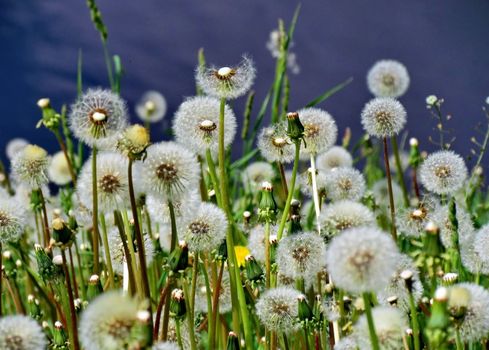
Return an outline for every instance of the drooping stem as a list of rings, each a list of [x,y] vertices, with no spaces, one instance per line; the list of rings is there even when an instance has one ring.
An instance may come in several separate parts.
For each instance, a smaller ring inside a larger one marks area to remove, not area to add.
[[[316,172],[315,155],[311,154],[310,156],[311,170],[311,178],[312,182],[313,198],[314,206],[316,217],[316,222],[318,233],[319,234],[321,234],[321,229],[319,217],[320,217],[320,206],[318,189],[317,184],[317,176]]]
[[[63,247],[61,251],[63,262],[62,264],[65,277],[66,284],[68,293],[71,323],[72,330],[73,344],[75,350],[79,350],[78,334],[76,314],[74,302],[72,286],[71,283],[69,273],[67,266],[67,262],[65,250]]]
[[[404,203],[405,207],[409,207],[409,198],[406,184],[404,178],[404,170],[402,167],[397,140],[396,136],[392,136],[391,139],[391,143],[395,159],[396,170],[397,174],[398,181],[402,190]]]
[[[387,141],[387,137],[383,137],[384,159],[387,178],[388,191],[390,208],[391,218],[391,234],[393,239],[397,242],[397,235],[395,215],[395,210],[393,194],[392,185],[392,181],[389,162],[388,148]]]
[[[92,229],[93,259],[93,274],[99,274],[99,239],[98,216],[98,204],[97,181],[97,148],[94,146],[92,150],[92,207]]]
[[[372,312],[370,301],[370,298],[368,293],[363,293],[363,298],[365,306],[365,313],[367,320],[370,338],[371,343],[372,347],[373,350],[380,350],[378,337],[375,328]]]
[[[129,159],[128,168],[128,183],[131,207],[134,223],[136,242],[138,250],[140,269],[143,291],[143,293],[148,302],[148,312],[152,315],[151,297],[149,284],[147,267],[145,253],[145,249],[141,231],[141,226],[139,222],[139,218],[137,205],[135,197],[133,182],[133,173],[132,175],[133,164],[132,159]],[[152,328],[152,316],[150,319],[150,325]]]
[[[277,233],[277,239],[279,242],[282,237],[286,222],[288,218],[292,199],[295,187],[296,178],[299,164],[300,146],[301,141],[299,140],[295,142],[295,154],[294,163],[293,167],[291,180],[290,182],[289,191],[285,205],[282,215],[279,227]]]

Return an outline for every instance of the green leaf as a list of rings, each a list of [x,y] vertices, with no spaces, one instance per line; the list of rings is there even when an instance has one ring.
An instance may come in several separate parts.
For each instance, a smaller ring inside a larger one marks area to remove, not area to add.
[[[313,107],[320,103],[324,101],[336,93],[340,91],[345,87],[350,84],[353,80],[352,76],[350,78],[328,90],[307,104],[306,103],[306,107]]]
[[[249,152],[245,155],[231,164],[230,166],[230,170],[232,171],[240,168],[244,165],[250,160],[257,154],[259,150],[256,148]]]

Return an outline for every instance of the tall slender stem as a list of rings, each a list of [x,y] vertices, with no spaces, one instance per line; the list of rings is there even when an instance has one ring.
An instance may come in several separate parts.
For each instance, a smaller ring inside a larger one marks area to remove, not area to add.
[[[209,149],[207,149],[206,152],[206,160],[209,170],[209,172],[213,188],[215,193],[216,199],[217,202],[220,207],[222,207],[222,203],[221,205],[222,200],[221,193],[219,189],[219,184],[216,172],[215,166],[211,153]]]
[[[48,247],[50,242],[50,235],[48,219],[47,213],[46,204],[42,189],[39,186],[38,191],[38,192],[40,196],[42,209],[42,222],[43,226],[44,242],[45,247]]]
[[[387,137],[384,137],[383,139],[384,159],[387,178],[388,191],[389,197],[390,208],[391,218],[391,234],[393,239],[397,242],[397,235],[395,215],[395,210],[393,194],[392,185],[392,181],[389,162],[388,148],[387,141]]]
[[[94,146],[92,150],[92,206],[92,226],[93,258],[93,274],[99,274],[99,240],[98,217],[98,204],[97,181],[97,148]]]
[[[419,324],[417,316],[417,311],[415,302],[413,294],[409,291],[409,302],[411,317],[412,328],[413,332],[414,344],[414,350],[419,350],[421,349],[420,344],[420,333]]]
[[[76,176],[74,169],[73,164],[68,153],[68,151],[62,138],[58,130],[55,130],[54,133],[61,149],[65,157],[68,167],[69,172],[74,186],[76,186],[77,181]]]
[[[211,318],[213,329],[211,333],[210,334],[210,345],[214,345],[215,344],[215,340],[217,327],[217,320],[218,306],[220,290],[221,285],[223,276],[224,268],[224,264],[222,261],[219,271],[218,277],[215,283],[212,304],[212,313]],[[211,349],[214,347],[210,346],[209,348]]]
[[[170,277],[168,277],[165,286],[161,291],[159,300],[156,312],[155,322],[153,332],[153,340],[156,341],[158,340],[159,330],[160,326],[161,314],[165,303],[166,297],[169,293],[170,283],[171,285]]]
[[[277,164],[280,174],[281,182],[283,189],[285,197],[286,199],[288,195],[288,188],[283,163],[282,163],[278,161]]]
[[[404,178],[404,170],[402,167],[396,135],[391,137],[391,142],[394,155],[395,158],[397,177],[402,190],[404,203],[405,207],[409,207],[409,198],[406,184]]]
[[[102,236],[107,268],[109,277],[110,287],[113,288],[115,287],[114,275],[111,257],[106,224],[104,215],[101,215],[100,220],[102,228]]]
[[[296,177],[298,169],[299,164],[300,146],[301,141],[299,140],[295,142],[295,155],[294,162],[290,184],[289,191],[285,205],[282,215],[279,227],[277,233],[277,239],[279,242],[282,237],[286,222],[288,218],[292,199],[295,187]]]
[[[135,198],[134,188],[133,183],[133,173],[132,175],[133,164],[132,159],[129,159],[128,168],[128,183],[131,206],[132,213],[134,222],[135,233],[140,265],[140,270],[143,289],[144,295],[148,302],[148,312],[152,315],[151,295],[150,290],[149,284],[147,267],[145,253],[145,249],[143,241],[139,219],[137,204]],[[152,328],[152,316],[150,319],[150,325]]]
[[[197,348],[195,338],[194,314],[190,306],[189,299],[189,292],[188,283],[185,277],[182,277],[182,282],[184,293],[185,298],[184,298],[187,310],[188,310],[186,320],[187,318],[188,325],[189,335],[191,347],[191,350],[196,350]]]
[[[267,219],[267,221],[265,224],[265,259],[266,273],[266,277],[265,282],[266,280],[266,288],[269,289],[270,287],[271,266],[270,237],[270,223]]]
[[[73,292],[71,283],[69,273],[67,266],[67,262],[65,250],[63,247],[61,251],[63,262],[63,269],[65,277],[67,289],[68,291],[69,303],[71,322],[73,342],[74,349],[77,350],[79,349],[78,335],[77,324],[76,314],[73,296]]]
[[[318,190],[317,183],[317,176],[316,172],[315,155],[313,154],[310,155],[311,171],[312,188],[313,192],[313,200],[316,217],[316,222],[318,233],[321,234],[321,227],[319,218],[320,216],[320,203]]]
[[[73,284],[74,293],[74,297],[77,299],[79,298],[78,285],[77,286],[76,274],[74,264],[73,255],[70,246],[70,248],[68,251],[69,255],[71,272]]]
[[[367,320],[369,332],[372,348],[374,350],[380,350],[379,342],[377,334],[375,330],[374,320],[373,319],[371,306],[370,302],[370,298],[368,293],[363,293],[363,298],[365,306],[365,313]]]
[[[135,279],[132,258],[128,245],[128,240],[125,231],[122,217],[119,211],[114,211],[114,220],[119,232],[121,239],[123,247],[125,258],[126,259],[129,278],[129,288],[132,294],[134,294],[136,290],[136,281]]]

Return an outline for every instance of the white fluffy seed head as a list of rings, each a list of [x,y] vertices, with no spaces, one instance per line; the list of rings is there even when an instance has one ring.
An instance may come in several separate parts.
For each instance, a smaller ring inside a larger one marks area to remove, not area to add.
[[[272,165],[266,162],[258,161],[252,163],[245,168],[242,173],[241,176],[243,184],[247,190],[253,192],[261,189],[261,183],[265,181],[271,182],[275,178],[275,173]]]
[[[189,217],[183,218],[183,222],[178,232],[179,232],[188,245],[190,251],[199,252],[209,252],[219,247],[225,237],[228,224],[225,213],[215,205],[210,203],[201,203],[198,209],[191,215]]]
[[[6,154],[9,159],[12,160],[16,154],[26,147],[29,143],[28,141],[22,138],[14,138],[7,143],[6,150]]]
[[[305,171],[299,175],[298,184],[303,194],[311,198],[313,197],[313,194],[312,169],[310,168]],[[319,197],[325,196],[327,191],[328,175],[323,171],[316,171],[316,184]]]
[[[146,121],[151,123],[155,123],[160,121],[164,118],[167,111],[167,102],[164,96],[160,93],[156,91],[148,91],[143,94],[141,98],[136,105],[135,110],[136,114],[141,120]]]
[[[220,114],[220,102],[217,98],[202,96],[198,96],[187,99],[180,105],[173,119],[173,130],[177,141],[189,149],[198,154],[205,156],[206,150],[209,149],[212,155],[216,155],[218,150],[218,138]],[[227,147],[233,142],[237,128],[236,118],[230,107],[226,105],[224,111],[224,146]]]
[[[467,177],[467,168],[462,157],[451,151],[440,151],[430,154],[427,159],[422,164],[419,171],[420,175],[420,180],[424,187],[431,192],[438,194],[445,194],[455,192],[463,186]]]
[[[123,295],[116,291],[105,293],[93,300],[81,315],[79,329],[80,342],[84,348],[96,350],[117,350],[123,348],[127,344],[132,334],[132,329],[137,323],[137,316],[138,312],[141,308],[136,300]]]
[[[355,227],[366,226],[371,226],[375,224],[375,217],[371,210],[364,205],[363,204],[348,200],[342,200],[330,204],[322,208],[320,218],[320,223],[322,228],[321,233],[329,239],[344,230]]]
[[[427,225],[430,221],[433,214],[438,204],[430,198],[425,198],[419,206],[415,208],[411,207],[399,209],[396,218],[396,224],[398,228],[399,233],[406,236],[411,237],[419,237],[425,230]]]
[[[146,198],[146,206],[151,218],[155,222],[167,224],[171,222],[170,213],[168,203],[168,201],[161,197],[150,194]],[[176,219],[180,220],[193,214],[199,206],[201,201],[200,195],[196,189],[191,189],[184,198],[172,202],[174,209]]]
[[[445,248],[453,248],[453,242],[452,238],[454,229],[449,217],[449,210],[448,205],[444,206],[441,206],[434,211],[431,219],[435,225],[439,228],[440,236],[441,241]],[[458,241],[460,246],[465,245],[474,240],[475,232],[470,214],[460,205],[457,205],[456,210],[456,216],[458,223]]]
[[[251,229],[248,239],[248,248],[251,254],[257,261],[264,262],[265,260],[265,227],[262,225],[257,225]],[[278,228],[276,225],[271,225],[270,230],[270,241],[277,234]]]
[[[315,156],[328,150],[336,142],[338,130],[336,123],[332,116],[327,112],[318,108],[305,108],[297,111],[301,122],[304,127],[304,137],[306,144],[306,148],[300,149],[304,152],[301,152],[302,158],[308,158],[312,155]]]
[[[405,331],[408,327],[408,323],[405,314],[400,310],[396,308],[385,306],[378,306],[372,309],[372,315],[375,326],[375,331],[379,341],[380,348],[384,350],[397,350],[403,348],[403,336]],[[354,328],[354,333],[357,339],[358,345],[360,349],[371,349],[371,344],[367,319],[365,314],[360,317],[360,318]]]
[[[287,287],[279,287],[267,290],[261,295],[256,304],[256,313],[262,324],[270,330],[285,333],[289,333],[297,329],[298,325],[296,321],[298,314],[298,307],[297,298],[301,293],[293,288]]]
[[[107,237],[109,245],[110,256],[112,264],[113,269],[116,274],[123,276],[124,272],[124,263],[126,263],[125,253],[123,244],[118,228],[111,228],[108,233]],[[143,234],[142,241],[143,239],[145,257],[147,264],[151,264],[153,260],[155,254],[153,241],[148,234]],[[136,245],[136,242],[132,243]]]
[[[234,99],[243,95],[250,89],[254,81],[256,73],[254,62],[247,56],[243,56],[242,60],[237,66],[229,67],[206,67],[198,66],[196,70],[196,80],[198,85],[207,95],[218,98]]]
[[[112,212],[116,209],[125,209],[129,202],[128,179],[127,175],[128,159],[118,153],[112,152],[101,152],[97,157],[97,192],[99,208],[102,212]],[[77,184],[77,194],[82,205],[88,208],[92,208],[92,195],[93,191],[92,184],[92,158],[87,160],[82,169]]]
[[[142,171],[143,185],[147,192],[159,196],[163,196],[172,201],[178,201],[184,196],[193,188],[197,188],[200,177],[200,167],[195,155],[182,146],[174,142],[161,142],[151,145],[147,150],[147,157],[144,163]]]
[[[32,189],[36,189],[48,183],[47,171],[49,164],[49,158],[46,150],[36,145],[27,145],[22,150],[15,154],[14,158],[12,160],[12,170],[13,176],[16,180]]]
[[[370,69],[367,75],[367,84],[370,91],[375,97],[389,97],[396,98],[402,96],[408,89],[410,82],[410,78],[406,67],[400,62],[393,60],[379,60]]]
[[[25,223],[26,217],[26,213],[24,207],[16,200],[12,198],[0,198],[0,243],[5,244],[9,242],[15,242],[19,240],[24,230]]]
[[[323,266],[317,262],[324,261],[326,248],[322,237],[315,233],[299,233],[285,237],[279,243],[276,253],[276,261],[281,274],[289,278],[295,279],[302,278],[308,280],[315,277],[321,270]]]
[[[50,180],[57,185],[62,186],[67,184],[71,181],[71,177],[69,167],[65,154],[61,151],[55,154],[52,158],[48,170],[48,175]]]
[[[152,350],[181,350],[177,343],[175,342],[160,342],[153,345],[151,349]]]
[[[229,274],[225,273],[222,277],[221,284],[219,290],[219,314],[225,314],[232,310],[231,287],[230,279],[229,278]],[[197,278],[197,284],[195,300],[195,309],[197,312],[208,313],[207,296],[207,290],[205,280],[203,274],[199,274]],[[214,293],[214,290],[211,292]],[[214,286],[210,287],[213,288]],[[209,273],[210,276],[210,270]]]
[[[489,265],[489,224],[486,224],[486,225],[482,227],[476,232],[475,237],[474,247],[481,260],[486,264]]]
[[[273,125],[262,129],[258,137],[257,144],[262,156],[269,162],[291,163],[294,158],[294,147],[286,132],[287,128],[284,122],[280,122]]]
[[[354,336],[350,335],[342,338],[336,343],[335,342],[334,350],[357,350],[358,346],[356,340]]]
[[[375,228],[361,227],[346,230],[334,238],[330,244],[327,253],[327,265],[332,279],[338,287],[352,293],[373,292],[378,292],[384,289],[388,284],[392,275],[396,269],[399,253],[395,243],[389,235]]]
[[[43,350],[47,348],[48,343],[45,335],[40,325],[36,321],[29,317],[20,315],[9,315],[11,316],[6,316],[0,319],[0,349],[13,350],[19,349],[22,350]]]
[[[96,146],[105,150],[107,141],[114,137],[126,127],[128,120],[127,110],[125,101],[118,95],[109,90],[99,89],[89,89],[72,105],[69,115],[69,124],[70,128],[76,137],[84,143],[91,147]]]
[[[383,97],[379,97],[373,99],[366,104],[361,113],[361,122],[365,131],[371,136],[379,137],[380,138],[389,137],[398,134],[404,126],[406,122],[406,116],[407,114],[402,104],[393,98]]]
[[[353,168],[337,168],[328,173],[326,187],[328,196],[332,201],[345,200],[358,201],[364,194],[366,187],[365,180],[361,172]]]
[[[319,154],[316,161],[318,170],[321,170],[326,172],[336,168],[343,167],[351,167],[353,163],[352,155],[344,148],[340,146],[334,146],[330,148],[330,149],[323,153]]]
[[[451,306],[455,308],[459,305],[465,309],[463,318],[460,325],[459,329],[461,337],[464,342],[473,342],[484,338],[489,331],[489,315],[487,311],[489,308],[489,292],[483,287],[473,283],[460,283],[449,288],[449,311]],[[458,288],[459,292],[455,293],[455,292]],[[457,311],[452,309],[451,311]]]

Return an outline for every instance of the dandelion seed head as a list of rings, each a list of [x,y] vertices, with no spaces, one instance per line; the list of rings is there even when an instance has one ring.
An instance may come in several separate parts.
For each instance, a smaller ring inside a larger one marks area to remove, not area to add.
[[[468,172],[463,158],[457,154],[451,151],[440,151],[430,154],[427,159],[422,164],[419,171],[420,180],[424,187],[429,191],[438,194],[445,194],[455,192],[463,186],[467,177]]]
[[[48,343],[45,335],[40,325],[36,321],[29,317],[20,315],[11,315],[0,318],[0,348],[6,350],[43,350],[47,348]]]
[[[225,237],[227,229],[228,223],[225,213],[220,208],[213,204],[203,202],[191,216],[183,218],[183,222],[179,230],[179,232],[187,243],[190,251],[201,252],[209,252],[219,247]]]
[[[141,308],[136,300],[123,295],[117,291],[111,291],[103,294],[94,299],[83,312],[80,319],[79,330],[80,341],[83,347],[87,349],[98,350],[118,350],[124,348],[128,343],[131,338],[132,329],[137,323],[137,315]]]
[[[474,238],[475,242],[474,243],[475,250],[479,256],[482,261],[486,264],[489,265],[489,224],[486,224],[477,231]]]
[[[383,179],[379,180],[373,184],[372,188],[372,192],[375,199],[377,205],[384,211],[388,209],[388,200],[385,199],[389,197],[387,179]],[[398,208],[403,206],[403,196],[402,191],[400,187],[396,182],[392,182],[392,189],[395,207]]]
[[[21,151],[16,154],[12,160],[12,168],[13,176],[17,181],[26,185],[33,189],[38,188],[48,183],[47,171],[49,164],[49,158],[46,150],[36,145],[26,145]]]
[[[216,98],[235,99],[245,94],[251,87],[254,81],[256,73],[256,69],[253,60],[247,56],[243,56],[242,60],[237,66],[229,67],[204,67],[198,66],[196,70],[196,80],[199,87],[208,95]]]
[[[142,120],[146,122],[155,123],[161,121],[164,117],[167,111],[167,102],[164,96],[159,92],[150,90],[144,93],[141,98],[136,105],[135,108],[136,115]]]
[[[193,188],[197,188],[200,177],[200,167],[195,155],[182,146],[174,142],[161,142],[151,145],[147,150],[147,157],[144,163],[142,174],[143,184],[148,193],[159,196],[163,196],[167,199],[173,201],[178,201]]]
[[[449,210],[448,205],[443,206],[435,210],[431,219],[435,225],[439,228],[441,241],[444,247],[448,249],[453,247],[452,237],[454,228],[449,217]],[[457,205],[456,210],[456,216],[458,223],[458,240],[460,245],[464,245],[473,239],[475,232],[470,214],[460,205]]]
[[[24,230],[26,215],[24,208],[17,200],[9,198],[2,198],[0,201],[0,243],[4,244],[10,242],[14,242],[19,240]]]
[[[14,138],[7,143],[6,150],[6,154],[9,159],[12,160],[18,152],[22,151],[29,143],[28,141],[22,138]]]
[[[366,187],[365,180],[361,172],[353,168],[337,168],[328,173],[327,179],[327,196],[333,201],[345,200],[358,201],[364,194]]]
[[[207,149],[211,150],[211,154],[216,155],[218,151],[218,134],[220,115],[220,101],[216,98],[204,96],[198,96],[187,99],[180,105],[173,119],[173,129],[177,141],[184,145],[197,154],[205,155]],[[236,132],[237,123],[234,113],[227,104],[224,110],[224,146],[227,147],[233,142]]]
[[[107,149],[107,140],[113,139],[116,135],[126,127],[128,118],[126,104],[124,100],[116,94],[109,90],[97,89],[88,89],[71,107],[69,115],[69,125],[71,130],[76,137],[89,146],[103,149]]]
[[[353,161],[351,154],[344,148],[339,146],[334,146],[330,148],[330,149],[323,153],[319,154],[316,161],[318,170],[322,171],[327,172],[333,169],[341,167],[352,167]]]
[[[241,176],[243,184],[247,190],[253,192],[261,189],[261,184],[265,181],[271,181],[275,178],[275,173],[272,165],[266,162],[258,161],[252,163],[245,168],[242,173]]]
[[[425,227],[430,221],[433,214],[438,204],[433,199],[429,197],[425,197],[417,208],[410,207],[404,208],[400,208],[396,216],[396,223],[400,234],[404,235],[408,237],[420,237],[421,233],[425,231]]]
[[[61,151],[55,154],[51,159],[51,162],[48,169],[48,175],[50,180],[57,185],[62,186],[68,184],[72,179],[70,173],[69,166],[64,153]]]
[[[399,133],[406,123],[406,116],[407,114],[402,104],[393,98],[383,97],[379,97],[371,100],[364,107],[361,114],[361,122],[366,132],[371,136],[380,137],[378,138],[390,137]]]
[[[101,152],[97,157],[97,192],[99,208],[102,212],[112,212],[116,209],[123,209],[129,204],[128,179],[127,175],[128,163],[127,158],[118,153],[112,152]],[[92,195],[93,191],[92,184],[92,158],[87,160],[82,169],[77,184],[77,193],[81,203],[88,208],[92,208]]]
[[[175,342],[160,342],[155,344],[154,344],[151,349],[152,350],[181,350],[177,343]]]
[[[473,283],[461,283],[453,286],[448,289],[449,293],[448,304],[449,310],[453,312],[461,306],[464,310],[463,317],[460,321],[459,329],[461,337],[464,342],[468,342],[477,341],[485,337],[485,336],[489,331],[489,315],[487,311],[489,308],[489,292],[483,287]]]
[[[186,196],[181,198],[177,201],[172,201],[176,219],[180,220],[193,214],[200,204],[201,199],[200,195],[196,189],[191,189]],[[152,195],[151,194],[146,197],[146,206],[152,220],[161,223],[170,223],[170,213],[168,203],[168,201],[158,196]]]
[[[375,224],[375,217],[371,210],[364,205],[363,204],[348,200],[341,200],[322,207],[320,218],[320,223],[322,228],[321,233],[326,237],[330,238],[342,231],[350,228],[364,226],[371,226]]]
[[[384,306],[378,306],[372,309],[372,314],[375,326],[375,331],[379,341],[380,348],[384,350],[398,350],[403,348],[403,336],[405,331],[408,327],[408,322],[403,312],[396,308]],[[354,332],[360,349],[370,349],[371,345],[366,315],[364,314],[359,319],[357,323],[354,327],[355,328]]]
[[[311,198],[313,197],[313,193],[312,170],[310,167],[309,169],[300,174],[298,180],[298,184],[302,193],[307,196]],[[319,197],[325,196],[327,191],[327,187],[328,179],[327,174],[324,172],[316,171],[316,181],[317,189]]]
[[[389,97],[396,98],[402,96],[408,89],[410,82],[410,78],[406,67],[401,63],[395,60],[379,60],[370,69],[367,75],[367,84],[370,91],[375,97]]]
[[[375,228],[361,227],[346,230],[334,238],[328,246],[326,262],[331,276],[337,286],[349,292],[355,293],[370,292],[378,292],[384,289],[388,284],[392,275],[395,271],[399,257],[399,252],[392,238],[387,234]]]
[[[226,314],[232,310],[231,285],[228,273],[223,273],[221,283],[219,290],[219,314]],[[207,293],[205,281],[204,277],[201,273],[197,278],[197,284],[195,302],[195,311],[197,312],[208,313],[207,297]],[[210,292],[214,295],[215,289]],[[211,288],[215,287],[211,284]],[[210,276],[210,270],[209,273]]]
[[[334,350],[357,350],[358,348],[357,342],[353,336],[348,336],[341,338],[334,346]]]
[[[327,112],[318,108],[305,108],[298,111],[299,117],[301,122],[304,127],[304,139],[306,143],[306,147],[302,149],[302,157],[308,159],[311,155],[315,156],[326,151],[335,144],[338,131],[336,123],[332,116]]]
[[[279,332],[288,333],[294,331],[297,327],[296,319],[298,315],[298,305],[297,298],[302,294],[298,291],[289,287],[279,287],[267,290],[261,295],[256,304],[256,313],[262,324],[270,330]]]
[[[285,237],[279,242],[276,254],[276,261],[281,274],[287,277],[295,279],[302,278],[306,280],[313,278],[321,271],[322,265],[317,262],[324,261],[326,249],[325,244],[321,236],[315,233],[309,232],[304,233],[299,233]]]
[[[280,122],[268,127],[263,128],[259,134],[257,144],[262,156],[269,162],[291,163],[294,158],[294,147],[286,132],[287,130],[286,126],[284,122]]]
[[[420,300],[423,293],[423,286],[420,280],[419,271],[414,262],[408,255],[400,254],[397,261],[395,274],[394,272],[389,283],[384,289],[384,290],[377,294],[378,299],[381,304],[387,305],[389,297],[393,296],[397,296],[397,303],[400,308],[405,311],[409,311],[409,292],[406,286],[406,282],[404,278],[407,277],[412,280],[412,292],[416,305]]]

